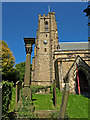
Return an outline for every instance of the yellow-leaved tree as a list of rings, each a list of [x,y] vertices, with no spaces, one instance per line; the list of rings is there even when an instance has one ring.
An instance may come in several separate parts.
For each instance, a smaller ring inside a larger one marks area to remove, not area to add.
[[[10,47],[9,49],[7,43],[3,40],[4,41],[0,41],[0,45],[2,45],[2,80],[7,80],[9,75],[13,72],[13,67],[15,63],[15,59],[12,52],[11,53]]]

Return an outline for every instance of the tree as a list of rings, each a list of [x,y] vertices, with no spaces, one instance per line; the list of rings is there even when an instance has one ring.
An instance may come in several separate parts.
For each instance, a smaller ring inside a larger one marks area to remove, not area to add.
[[[14,72],[14,68],[13,67],[15,63],[15,59],[12,52],[11,52],[9,47],[8,49],[8,46],[6,42],[4,41],[0,41],[0,46],[2,43],[2,78],[3,80],[7,80],[9,75],[13,72]]]
[[[19,79],[20,81],[24,81],[25,71],[25,62],[22,62],[17,64],[16,63],[15,67],[19,72]],[[31,71],[30,73],[30,80],[31,78]],[[30,68],[31,70],[32,66],[32,64]]]
[[[16,63],[15,67],[19,72],[19,79],[20,81],[24,81],[25,71],[25,62],[22,62],[17,64]]]

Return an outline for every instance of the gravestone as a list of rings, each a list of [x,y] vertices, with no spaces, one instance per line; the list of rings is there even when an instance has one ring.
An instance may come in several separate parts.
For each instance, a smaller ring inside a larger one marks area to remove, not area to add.
[[[64,119],[65,117],[66,110],[68,101],[69,91],[69,84],[67,83],[65,83],[65,85],[64,89],[61,103],[60,107],[60,111],[59,118],[62,119],[60,118]]]
[[[57,104],[56,97],[56,81],[54,79],[53,84],[53,101],[55,108],[56,106],[56,102]]]

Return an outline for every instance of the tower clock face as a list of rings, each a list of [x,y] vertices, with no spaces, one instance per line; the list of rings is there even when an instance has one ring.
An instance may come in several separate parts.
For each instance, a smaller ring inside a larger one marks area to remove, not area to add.
[[[47,44],[47,40],[44,40],[43,43],[46,44]]]

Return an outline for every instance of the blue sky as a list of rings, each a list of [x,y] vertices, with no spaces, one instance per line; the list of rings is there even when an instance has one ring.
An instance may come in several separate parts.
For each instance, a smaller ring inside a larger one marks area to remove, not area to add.
[[[88,29],[87,22],[88,24],[88,19],[83,11],[88,5],[88,3],[86,2],[51,2],[53,3],[49,2],[33,2],[6,2],[8,3],[3,2],[2,5],[2,39],[6,42],[13,53],[14,56],[16,61],[15,62],[16,64],[22,62],[26,60],[26,56],[24,42],[23,38],[26,37],[35,37],[36,39],[36,31],[38,27],[38,16],[39,14],[43,15],[44,14],[48,14],[48,7],[50,4],[50,10],[55,12],[57,22],[58,32],[59,42],[83,42],[88,41]],[[33,50],[32,55],[33,57],[34,52]]]

